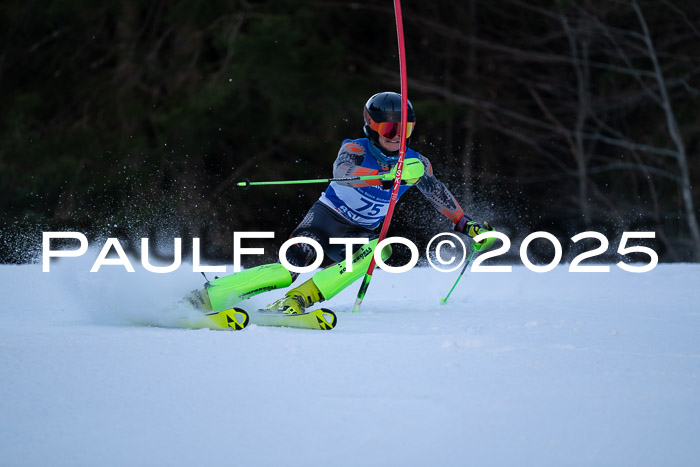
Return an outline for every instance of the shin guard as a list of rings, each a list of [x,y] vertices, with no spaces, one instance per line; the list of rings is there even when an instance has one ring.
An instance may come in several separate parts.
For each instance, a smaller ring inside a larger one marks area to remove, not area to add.
[[[352,259],[352,271],[349,271],[346,264],[346,260],[335,264],[317,273],[313,277],[313,281],[316,285],[321,293],[324,299],[329,299],[336,295],[365,274],[368,268],[378,241],[376,239],[363,246],[354,253]],[[391,246],[387,245],[381,252],[382,261],[388,259],[392,254]]]
[[[288,270],[278,263],[273,263],[252,268],[227,276],[215,279],[207,284],[206,289],[213,311],[220,311],[230,307],[241,301],[263,292],[288,287],[292,282],[292,276]]]

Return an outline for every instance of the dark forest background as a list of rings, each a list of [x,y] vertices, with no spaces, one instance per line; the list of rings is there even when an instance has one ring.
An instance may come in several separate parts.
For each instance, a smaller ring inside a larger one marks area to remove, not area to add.
[[[205,257],[230,259],[233,231],[274,230],[280,245],[325,187],[318,185],[240,189],[233,185],[241,179],[268,180],[329,177],[341,140],[362,136],[362,108],[368,96],[383,90],[399,91],[396,33],[392,1],[115,1],[45,0],[0,3],[0,262],[23,262],[37,259],[43,230],[83,231],[97,240],[114,235],[135,251],[143,235],[170,244],[173,237],[201,237]],[[469,215],[492,223],[516,244],[529,233],[540,229],[557,235],[568,259],[578,251],[568,239],[578,232],[597,230],[609,237],[613,254],[622,231],[656,231],[654,246],[662,261],[700,261],[700,234],[698,220],[700,172],[700,9],[699,2],[674,0],[586,1],[469,0],[444,2],[403,0],[409,92],[418,119],[411,146],[430,158],[438,176],[454,192]],[[401,199],[390,233],[414,239],[418,244],[451,227],[415,190]]]

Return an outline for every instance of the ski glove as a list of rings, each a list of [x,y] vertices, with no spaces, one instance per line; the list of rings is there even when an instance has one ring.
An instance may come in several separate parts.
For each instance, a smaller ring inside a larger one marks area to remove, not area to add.
[[[415,185],[425,173],[425,167],[418,157],[404,160],[401,179],[401,185]],[[381,179],[383,189],[390,189],[393,185],[394,180],[396,176],[397,163],[392,170],[384,174]]]
[[[455,226],[454,230],[463,233],[467,235],[473,239],[473,238],[482,233],[493,231],[496,230],[486,222],[481,224],[472,220],[466,216],[463,216]],[[478,251],[484,251],[490,249],[494,244],[496,239],[492,237],[473,244],[473,248]]]

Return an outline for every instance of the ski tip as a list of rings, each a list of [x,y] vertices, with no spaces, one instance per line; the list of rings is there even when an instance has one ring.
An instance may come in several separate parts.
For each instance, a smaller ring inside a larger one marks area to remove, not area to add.
[[[205,315],[218,329],[224,329],[237,331],[246,328],[250,321],[250,318],[247,312],[240,308],[232,308],[222,311],[209,313]]]
[[[240,330],[246,328],[250,322],[250,317],[246,310],[239,308],[234,308],[228,311],[233,311],[229,315],[227,320],[229,328],[236,330]]]
[[[336,326],[337,322],[337,317],[334,312],[329,309],[325,308],[320,308],[321,317],[317,317],[319,328],[323,330],[331,330]]]

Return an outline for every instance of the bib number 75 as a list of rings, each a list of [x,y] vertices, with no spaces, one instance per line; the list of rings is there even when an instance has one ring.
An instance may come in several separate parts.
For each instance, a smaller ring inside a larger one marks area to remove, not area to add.
[[[363,206],[355,210],[358,212],[362,212],[369,216],[374,216],[378,215],[381,211],[382,203],[376,203],[364,198],[359,199],[363,204]]]

